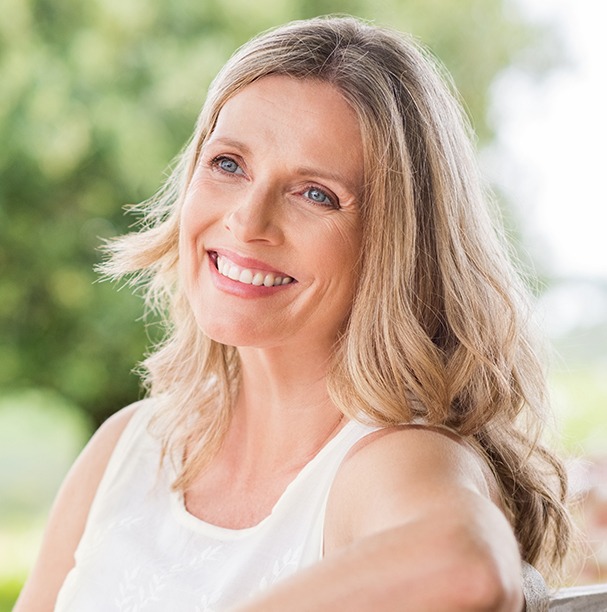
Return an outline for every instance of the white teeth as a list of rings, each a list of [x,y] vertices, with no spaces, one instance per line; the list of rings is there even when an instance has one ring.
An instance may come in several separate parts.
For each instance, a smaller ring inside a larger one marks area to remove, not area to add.
[[[260,271],[255,271],[248,269],[239,267],[223,256],[217,255],[216,266],[220,274],[236,281],[246,284],[251,284],[255,286],[263,286],[268,287],[284,285],[291,283],[294,279],[288,276],[280,276],[273,273],[264,273]]]
[[[227,276],[233,280],[239,280],[240,275],[240,271],[236,266],[232,265],[229,269]]]
[[[245,284],[252,284],[253,277],[253,273],[249,270],[247,269],[243,269],[240,274],[238,281]]]

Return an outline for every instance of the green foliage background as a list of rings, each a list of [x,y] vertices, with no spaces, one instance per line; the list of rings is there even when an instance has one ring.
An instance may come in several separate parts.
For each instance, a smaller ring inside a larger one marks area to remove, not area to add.
[[[353,14],[418,35],[442,59],[453,75],[483,143],[493,134],[486,118],[489,85],[500,70],[514,62],[544,62],[547,40],[523,22],[507,0],[385,0],[379,4],[366,0],[261,0],[257,2],[110,0],[4,0],[6,18],[0,21],[0,306],[0,388],[50,388],[85,409],[98,422],[139,395],[138,382],[131,371],[148,344],[139,300],[107,283],[95,284],[94,264],[99,261],[99,240],[124,232],[134,219],[125,217],[122,205],[146,199],[158,188],[169,163],[189,136],[209,81],[232,51],[255,33],[288,20],[335,12]]]

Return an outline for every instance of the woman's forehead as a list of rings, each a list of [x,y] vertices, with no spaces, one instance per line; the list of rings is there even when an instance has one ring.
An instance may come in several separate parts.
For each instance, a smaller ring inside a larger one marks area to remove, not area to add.
[[[244,87],[227,101],[219,111],[213,131],[206,140],[205,147],[218,144],[236,145],[246,153],[274,147],[302,167],[314,160],[327,168],[334,168],[343,174],[358,178],[362,171],[362,142],[357,114],[337,88],[327,82],[316,79],[300,79],[279,75],[272,75],[258,80]]]

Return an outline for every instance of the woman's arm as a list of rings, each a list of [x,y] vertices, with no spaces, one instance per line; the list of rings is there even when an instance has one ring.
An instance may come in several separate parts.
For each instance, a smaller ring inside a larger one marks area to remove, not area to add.
[[[112,416],[97,431],[80,455],[68,474],[61,487],[52,508],[37,561],[17,601],[14,612],[52,612],[58,593],[68,573],[74,565],[74,554],[83,532],[90,508],[99,484],[113,450],[121,434],[135,411],[137,404],[133,404]]]
[[[413,611],[446,610],[453,612],[461,610],[521,611],[523,604],[518,546],[507,520],[491,499],[492,483],[488,482],[480,462],[466,446],[440,433],[414,427],[377,433],[345,461],[333,486],[326,519],[326,556],[322,561],[278,585],[253,602],[238,608],[239,612],[328,610],[371,611],[409,610]]]

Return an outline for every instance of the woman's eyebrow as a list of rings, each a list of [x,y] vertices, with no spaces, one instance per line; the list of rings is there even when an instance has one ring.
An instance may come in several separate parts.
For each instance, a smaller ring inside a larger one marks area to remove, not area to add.
[[[321,169],[310,166],[302,166],[295,170],[296,174],[304,176],[313,176],[339,183],[345,187],[353,195],[358,195],[361,187],[354,183],[341,173],[337,172],[332,172],[325,169]]]
[[[244,153],[248,155],[251,153],[251,149],[243,142],[233,138],[229,137],[215,137],[212,135],[203,145],[203,149],[210,145],[220,144],[238,149]]]

